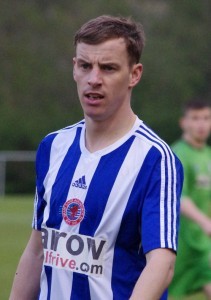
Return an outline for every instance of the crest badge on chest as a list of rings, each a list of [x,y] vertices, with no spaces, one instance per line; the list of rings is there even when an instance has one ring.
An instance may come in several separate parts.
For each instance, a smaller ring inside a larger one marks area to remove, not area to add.
[[[83,220],[85,213],[85,209],[83,203],[78,199],[74,198],[74,199],[67,200],[64,204],[62,208],[62,215],[64,220],[68,225],[73,226],[78,224]]]

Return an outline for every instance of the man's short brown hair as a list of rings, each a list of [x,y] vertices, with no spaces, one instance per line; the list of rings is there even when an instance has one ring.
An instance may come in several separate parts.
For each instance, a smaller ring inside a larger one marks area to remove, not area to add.
[[[140,59],[144,45],[145,41],[145,37],[143,28],[141,24],[133,21],[131,18],[117,17],[106,15],[102,15],[85,23],[76,33],[74,39],[74,44],[76,47],[78,43],[84,43],[92,45],[96,45],[106,41],[110,39],[117,38],[123,38],[125,41],[129,59],[130,64],[138,63]]]

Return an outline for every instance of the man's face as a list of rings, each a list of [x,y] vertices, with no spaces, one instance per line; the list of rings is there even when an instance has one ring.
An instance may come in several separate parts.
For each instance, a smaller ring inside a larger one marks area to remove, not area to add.
[[[211,132],[211,110],[208,106],[207,108],[199,109],[190,109],[190,110],[186,112],[185,116],[181,119],[181,127],[186,135],[194,141],[196,142],[203,143],[207,140]]]
[[[129,61],[125,42],[123,38],[110,39],[98,45],[91,45],[83,43],[78,43],[76,50],[76,56],[73,60],[74,66],[74,79],[77,84],[78,94],[85,115],[96,121],[101,121],[117,117],[123,115],[123,111],[130,109],[130,103],[131,89],[139,82],[142,72],[142,64],[135,64],[129,67]]]

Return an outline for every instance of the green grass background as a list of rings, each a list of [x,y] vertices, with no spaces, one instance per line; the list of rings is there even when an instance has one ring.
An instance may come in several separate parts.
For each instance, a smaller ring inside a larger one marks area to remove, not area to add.
[[[33,196],[29,197],[23,196],[17,197],[10,197],[0,198],[0,238],[1,242],[0,249],[0,300],[8,300],[11,287],[16,268],[21,254],[25,247],[31,231],[31,225],[33,206]]]
[[[33,207],[33,196],[15,196],[11,197],[0,198],[0,238],[1,242],[0,247],[0,300],[8,300],[11,287],[16,268],[20,257],[25,247],[31,232],[31,226]],[[202,294],[198,294],[182,299],[187,300],[204,300],[205,298]],[[182,300],[181,299],[173,299],[176,300]],[[95,299],[98,300],[103,300],[101,299]]]

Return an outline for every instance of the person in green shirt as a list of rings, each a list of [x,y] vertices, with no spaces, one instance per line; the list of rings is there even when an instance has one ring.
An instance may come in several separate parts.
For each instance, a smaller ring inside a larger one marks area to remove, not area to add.
[[[174,278],[169,290],[170,294],[177,299],[181,299],[182,297],[199,291],[203,291],[207,299],[211,299],[211,217],[209,213],[211,205],[211,147],[206,144],[211,131],[211,103],[206,103],[199,99],[186,103],[180,123],[183,134],[181,139],[173,144],[172,148],[183,164],[185,177],[181,202],[181,217],[179,241],[179,245]]]

